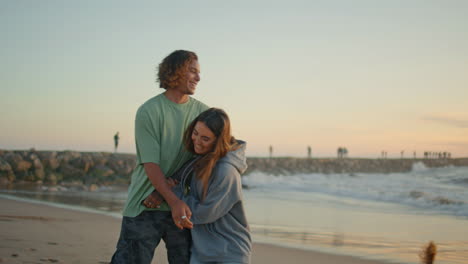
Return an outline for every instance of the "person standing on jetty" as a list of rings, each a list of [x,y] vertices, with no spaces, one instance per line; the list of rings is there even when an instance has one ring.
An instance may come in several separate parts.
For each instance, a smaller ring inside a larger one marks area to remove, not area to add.
[[[117,152],[118,145],[120,137],[119,139],[119,132],[117,132],[114,136],[114,152]]]
[[[166,91],[148,100],[138,109],[135,122],[135,137],[137,153],[137,165],[132,175],[126,203],[124,207],[121,231],[116,250],[110,263],[117,264],[124,263],[147,264],[151,263],[155,249],[162,238],[166,245],[169,264],[180,264],[189,263],[191,242],[190,231],[180,224],[180,220],[192,218],[190,208],[172,192],[171,188],[166,181],[166,176],[172,174],[194,155],[185,150],[182,139],[185,130],[194,119],[202,112],[208,109],[206,105],[191,97],[194,93],[197,85],[200,80],[200,68],[197,55],[193,52],[182,50],[177,50],[170,54],[159,64],[158,75],[158,82]],[[156,208],[148,208],[141,203],[156,189],[166,201]]]

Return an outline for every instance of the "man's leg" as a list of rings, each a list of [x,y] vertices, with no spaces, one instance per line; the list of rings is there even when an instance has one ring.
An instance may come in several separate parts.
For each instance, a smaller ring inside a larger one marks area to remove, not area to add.
[[[164,234],[163,239],[166,245],[169,264],[189,264],[190,258],[191,236],[190,230],[186,229],[181,230],[177,228],[172,219],[172,215],[165,220],[167,221],[166,225],[167,227],[165,235]]]
[[[140,264],[150,264],[154,255],[154,251],[161,239],[166,229],[165,223],[166,223],[165,219],[171,216],[170,212],[156,211],[145,211],[135,217],[123,217],[120,237],[117,245],[117,249],[112,258],[111,263],[114,264],[127,264],[131,263]]]

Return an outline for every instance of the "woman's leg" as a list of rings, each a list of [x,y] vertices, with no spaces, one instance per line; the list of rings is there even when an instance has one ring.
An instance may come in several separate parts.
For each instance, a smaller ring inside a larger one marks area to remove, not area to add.
[[[216,264],[216,262],[204,262],[200,261],[192,256],[190,259],[190,264]]]

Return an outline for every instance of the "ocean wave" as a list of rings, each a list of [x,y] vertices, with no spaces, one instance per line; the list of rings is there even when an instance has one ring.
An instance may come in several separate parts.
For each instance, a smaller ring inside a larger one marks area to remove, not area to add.
[[[465,202],[461,201],[453,200],[446,197],[440,196],[434,196],[424,192],[418,191],[411,191],[409,194],[410,197],[416,199],[423,199],[429,202],[434,203],[438,205],[461,205],[466,204]]]
[[[415,162],[417,163],[413,163],[412,167],[412,171],[415,172],[423,172],[428,170],[428,167],[422,162]]]
[[[415,207],[427,211],[435,211],[441,213],[459,216],[468,216],[468,189],[463,183],[468,182],[468,167],[427,168],[422,164],[415,164],[412,171],[407,173],[374,174],[370,173],[340,174],[322,174],[318,173],[308,174],[281,175],[277,176],[264,173],[253,173],[243,177],[243,184],[251,187],[251,191],[270,192],[278,193],[285,192],[294,192],[301,193],[301,198],[309,194],[319,194],[347,201],[348,198],[363,201],[377,201]]]
[[[463,178],[457,179],[448,180],[447,183],[449,183],[453,184],[460,185],[468,186],[468,175],[467,178]]]

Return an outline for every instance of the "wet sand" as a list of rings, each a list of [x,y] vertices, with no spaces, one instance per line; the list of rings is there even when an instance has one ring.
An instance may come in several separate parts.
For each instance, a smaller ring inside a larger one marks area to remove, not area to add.
[[[114,251],[120,230],[121,220],[114,217],[95,213],[78,211],[46,205],[0,198],[0,263],[72,263],[101,264],[108,263]],[[312,251],[279,247],[265,244],[255,243],[253,248],[252,263],[257,264],[286,263],[296,264],[309,263],[334,264],[342,263],[353,264],[383,264],[384,262],[369,260],[365,260],[353,257],[336,255]],[[152,263],[167,264],[163,243],[158,248]]]

